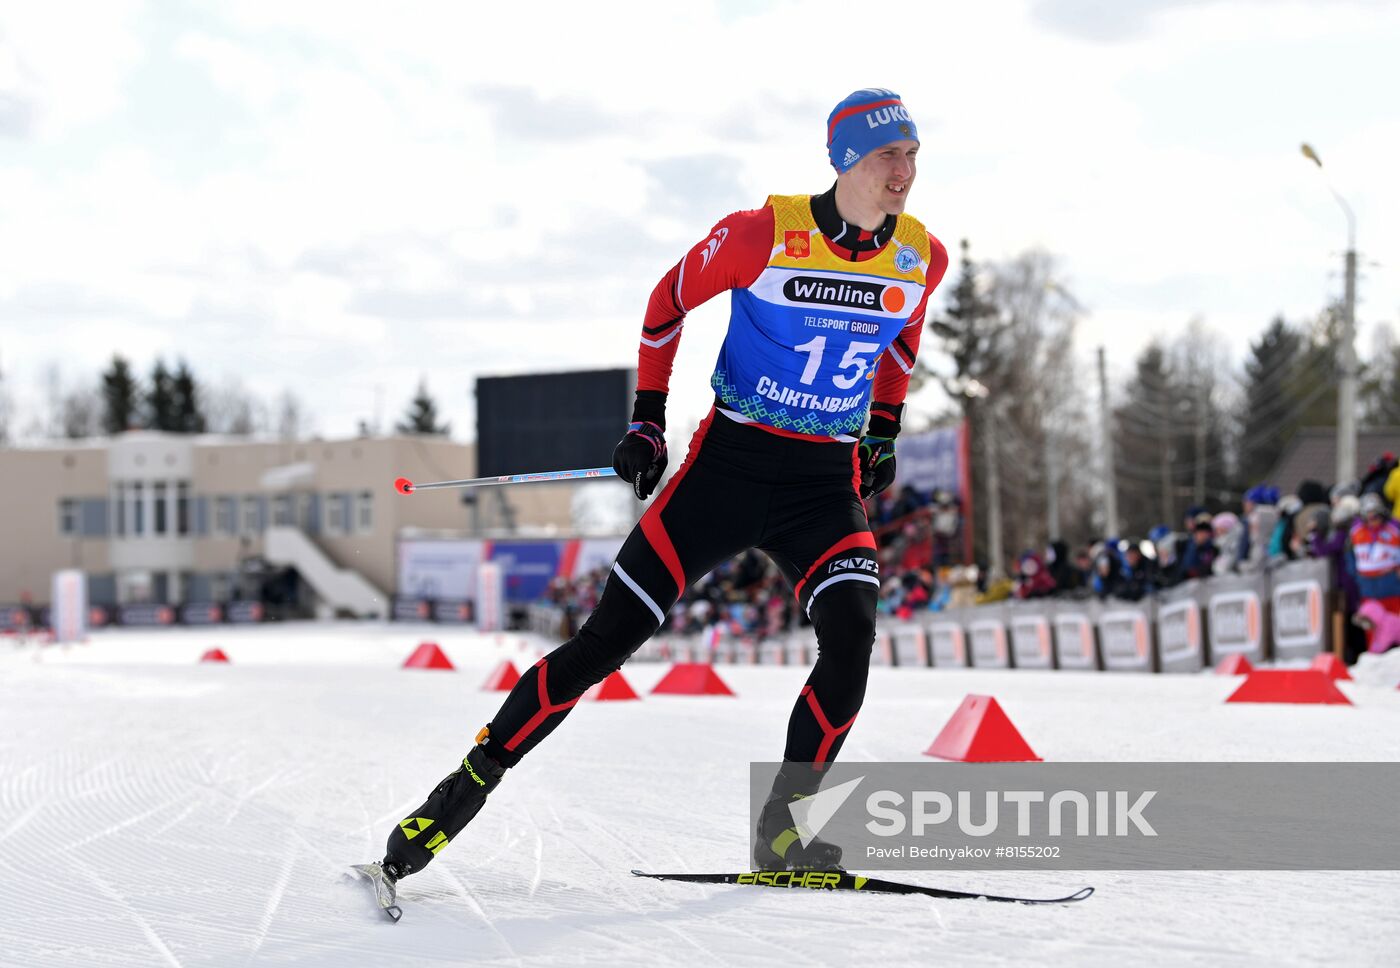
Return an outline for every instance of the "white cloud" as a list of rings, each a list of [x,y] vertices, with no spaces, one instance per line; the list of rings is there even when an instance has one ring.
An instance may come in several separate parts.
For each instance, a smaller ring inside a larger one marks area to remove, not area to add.
[[[1003,258],[1035,244],[1056,252],[1090,314],[1081,333],[1084,348],[1106,341],[1119,373],[1152,335],[1171,334],[1199,313],[1239,352],[1276,312],[1307,316],[1340,288],[1341,213],[1296,146],[1311,138],[1360,216],[1362,250],[1384,263],[1365,272],[1361,320],[1394,319],[1400,282],[1386,255],[1400,248],[1400,228],[1383,217],[1400,208],[1400,126],[1392,109],[1397,5],[1221,2],[1143,7],[1105,27],[1088,4],[913,5],[869,25],[868,46],[902,51],[865,72],[824,62],[834,40],[857,30],[849,4],[780,2],[735,16],[732,4],[410,4],[244,3],[192,10],[127,3],[9,5],[0,18],[0,353],[25,402],[36,405],[44,365],[62,357],[70,382],[91,375],[118,349],[145,371],[154,354],[183,355],[210,380],[232,373],[268,397],[293,385],[331,434],[351,433],[381,385],[391,419],[424,373],[458,432],[471,428],[470,380],[476,373],[634,364],[636,331],[651,286],[727,210],[758,206],[767,194],[823,190],[834,178],[823,151],[825,112],[850,89],[875,84],[899,89],[920,125],[924,146],[913,208],[951,248],[966,235],[978,258]],[[722,297],[691,314],[673,382],[675,412],[698,419],[728,308]]]

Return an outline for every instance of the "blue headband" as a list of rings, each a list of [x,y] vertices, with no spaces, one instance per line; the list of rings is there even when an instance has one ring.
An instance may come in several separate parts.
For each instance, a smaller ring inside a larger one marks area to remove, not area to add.
[[[845,173],[867,154],[882,146],[898,140],[919,140],[916,126],[896,93],[885,89],[862,89],[851,94],[834,108],[828,118],[828,150],[831,163],[838,173]]]

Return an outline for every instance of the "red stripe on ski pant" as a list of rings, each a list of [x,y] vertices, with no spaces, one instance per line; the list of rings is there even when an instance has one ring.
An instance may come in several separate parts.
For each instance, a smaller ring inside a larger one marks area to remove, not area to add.
[[[868,548],[874,550],[877,546],[872,532],[867,530],[851,534],[839,540],[820,555],[794,588],[794,594],[800,600],[803,589],[807,582],[821,565],[837,554],[855,548]]]
[[[546,679],[547,659],[541,658],[535,665],[537,671],[538,700],[541,707],[505,745],[505,750],[512,751],[552,714],[568,710],[578,702],[580,696],[561,704],[552,704],[548,696]]]
[[[687,456],[682,465],[641,519],[640,526],[644,535],[676,583],[678,597],[684,591],[686,584],[684,572],[673,544],[661,520],[661,514],[697,457],[702,442],[715,416],[713,408],[699,425],[692,439]]]
[[[805,685],[801,694],[806,697],[807,704],[823,733],[823,740],[819,746],[813,762],[814,768],[820,768],[825,764],[831,748],[837,739],[851,727],[855,720],[856,715],[839,728],[832,725],[821,708],[814,691],[810,685]]]

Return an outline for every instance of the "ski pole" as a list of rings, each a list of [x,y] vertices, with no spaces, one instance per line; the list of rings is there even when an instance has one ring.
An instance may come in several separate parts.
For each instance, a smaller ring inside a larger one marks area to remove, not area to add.
[[[611,467],[592,468],[552,471],[417,484],[404,477],[397,478],[394,483],[396,490],[403,494],[410,494],[419,490],[450,488],[460,488],[507,484],[528,483],[611,477],[616,477],[616,471]]]

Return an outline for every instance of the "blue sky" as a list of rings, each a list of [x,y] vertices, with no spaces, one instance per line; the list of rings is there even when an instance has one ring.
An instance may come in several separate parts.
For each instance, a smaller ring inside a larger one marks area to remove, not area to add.
[[[99,4],[11,4],[0,10],[0,362],[20,425],[41,407],[55,365],[66,388],[89,382],[117,349],[146,372],[156,355],[183,356],[211,384],[237,382],[266,399],[292,388],[327,437],[351,434],[360,419],[396,418],[422,375],[459,432],[472,426],[471,381],[476,375],[633,364],[640,316],[653,283],[725,212],[759,206],[767,194],[822,191],[834,178],[823,153],[829,107],[855,87],[886,86],[901,92],[925,139],[910,208],[953,250],[967,236],[979,258],[1005,258],[1033,245],[1056,252],[1070,287],[1088,309],[1079,333],[1084,357],[1104,342],[1118,378],[1153,335],[1172,336],[1197,315],[1237,357],[1274,314],[1307,317],[1340,291],[1344,217],[1297,145],[1311,140],[1358,215],[1363,265],[1360,347],[1400,310],[1400,213],[1399,4],[1376,2],[1018,2],[909,4],[873,17],[850,3],[528,4],[191,4],[113,0]],[[675,424],[699,419],[728,308],[721,298],[691,314],[673,382]]]

